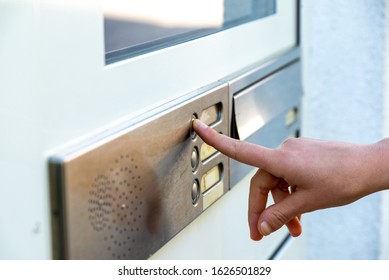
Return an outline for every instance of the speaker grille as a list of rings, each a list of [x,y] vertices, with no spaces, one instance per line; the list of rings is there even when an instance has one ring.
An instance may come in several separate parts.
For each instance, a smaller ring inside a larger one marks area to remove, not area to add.
[[[106,228],[110,221],[109,216],[112,211],[112,197],[111,193],[112,189],[110,181],[107,176],[101,175],[96,177],[93,183],[92,182],[90,193],[89,191],[90,197],[88,203],[89,220],[91,225],[95,231],[99,232]]]
[[[105,244],[106,248],[110,253],[112,258],[119,259],[123,259],[134,256],[131,252],[133,244],[137,243],[144,222],[142,222],[143,216],[142,216],[144,204],[142,193],[141,177],[138,166],[130,155],[126,154],[119,157],[112,162],[106,173],[97,176],[91,184],[88,209],[90,224],[95,231],[100,233],[102,240]]]

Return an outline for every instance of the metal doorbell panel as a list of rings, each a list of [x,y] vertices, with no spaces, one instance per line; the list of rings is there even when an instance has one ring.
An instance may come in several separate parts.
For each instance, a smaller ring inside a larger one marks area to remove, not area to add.
[[[221,133],[229,135],[229,95],[227,85],[222,85],[175,104],[162,110],[161,108],[117,128],[95,139],[52,157],[49,164],[52,192],[53,232],[55,257],[69,259],[146,259],[155,252],[226,192],[229,188],[229,159],[203,142],[191,129],[193,118],[200,118]]]

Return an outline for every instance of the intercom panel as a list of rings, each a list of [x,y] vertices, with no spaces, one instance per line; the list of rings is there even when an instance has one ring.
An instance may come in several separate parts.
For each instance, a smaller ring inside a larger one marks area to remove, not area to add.
[[[229,174],[229,159],[218,151],[204,143],[191,128],[193,119],[199,118],[222,134],[229,135],[229,96],[228,87],[224,84],[194,95],[171,102],[167,105],[147,113],[97,136],[88,141],[52,157],[49,163],[52,194],[53,239],[56,257],[68,259],[146,259],[155,252],[219,198],[228,191],[230,183]]]

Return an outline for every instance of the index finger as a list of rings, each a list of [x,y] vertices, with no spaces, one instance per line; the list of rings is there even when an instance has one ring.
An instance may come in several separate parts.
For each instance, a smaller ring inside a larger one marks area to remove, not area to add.
[[[261,168],[270,171],[274,171],[276,165],[277,159],[276,155],[275,150],[264,147],[239,140],[233,139],[225,135],[220,134],[213,129],[204,124],[201,120],[196,119],[193,123],[193,127],[197,134],[208,144],[212,146],[227,156],[236,160],[243,163]]]

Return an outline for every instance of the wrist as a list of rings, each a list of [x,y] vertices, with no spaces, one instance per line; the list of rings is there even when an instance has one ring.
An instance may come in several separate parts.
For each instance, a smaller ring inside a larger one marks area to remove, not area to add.
[[[371,188],[371,193],[384,190],[389,189],[389,138],[386,138],[378,142],[370,145],[368,145],[369,154],[368,156],[369,168],[369,184]]]

